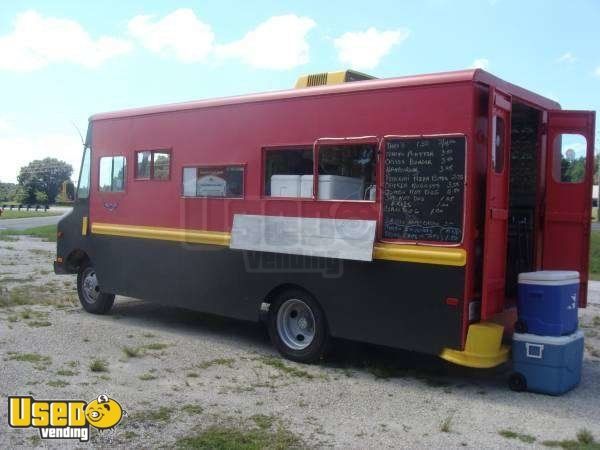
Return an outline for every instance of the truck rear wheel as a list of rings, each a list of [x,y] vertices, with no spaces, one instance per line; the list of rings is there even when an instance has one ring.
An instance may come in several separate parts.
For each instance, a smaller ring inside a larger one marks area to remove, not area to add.
[[[115,295],[101,292],[100,286],[98,280],[94,267],[89,262],[82,265],[78,273],[77,280],[77,287],[79,300],[83,307],[86,311],[95,314],[104,314],[108,312],[114,303]]]
[[[299,290],[288,290],[280,295],[271,305],[268,323],[268,328],[272,343],[282,356],[293,361],[308,363],[317,361],[323,357],[328,349],[330,341],[325,316],[319,304],[306,292]]]

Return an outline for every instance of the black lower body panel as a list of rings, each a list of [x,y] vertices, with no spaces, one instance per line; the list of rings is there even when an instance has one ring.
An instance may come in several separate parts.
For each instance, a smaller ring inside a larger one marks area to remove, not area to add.
[[[232,250],[226,247],[121,237],[93,236],[91,258],[104,291],[244,320],[259,321],[260,305],[272,290],[282,285],[297,285],[309,291],[324,308],[331,336],[427,353],[437,354],[445,347],[460,348],[464,281],[464,268],[378,260],[365,262]],[[448,305],[445,300],[449,297],[461,299],[458,306]]]

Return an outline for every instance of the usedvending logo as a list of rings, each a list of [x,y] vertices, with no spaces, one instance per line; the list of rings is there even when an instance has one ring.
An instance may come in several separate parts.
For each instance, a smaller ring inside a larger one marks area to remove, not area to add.
[[[34,428],[39,429],[41,439],[78,439],[83,442],[89,441],[90,425],[101,431],[114,428],[126,413],[116,400],[110,398],[105,393],[90,402],[76,400],[36,400],[30,396],[9,396],[8,401],[8,414],[9,426],[13,428]]]

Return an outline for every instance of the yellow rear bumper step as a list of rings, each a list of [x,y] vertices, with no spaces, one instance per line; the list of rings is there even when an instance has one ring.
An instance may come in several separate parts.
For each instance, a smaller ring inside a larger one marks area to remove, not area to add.
[[[475,368],[491,368],[500,365],[508,360],[509,352],[509,347],[502,344],[502,338],[504,330],[504,326],[489,322],[483,322],[470,325],[468,330],[465,348],[463,351],[445,348],[439,356],[443,359],[458,365]]]

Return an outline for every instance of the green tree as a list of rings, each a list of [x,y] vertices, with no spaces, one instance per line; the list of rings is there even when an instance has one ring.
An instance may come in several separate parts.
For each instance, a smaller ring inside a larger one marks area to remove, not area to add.
[[[13,201],[17,186],[15,183],[1,183],[0,181],[0,202],[2,202]]]
[[[36,191],[35,195],[36,203],[41,204],[47,204],[48,202],[48,195],[44,192],[40,191]]]
[[[34,203],[36,200],[36,192],[42,192],[46,194],[49,201],[53,202],[58,194],[63,181],[68,180],[73,172],[72,166],[55,158],[46,158],[42,160],[35,160],[31,162],[26,166],[21,168],[17,178],[20,186],[25,190],[25,202]]]

